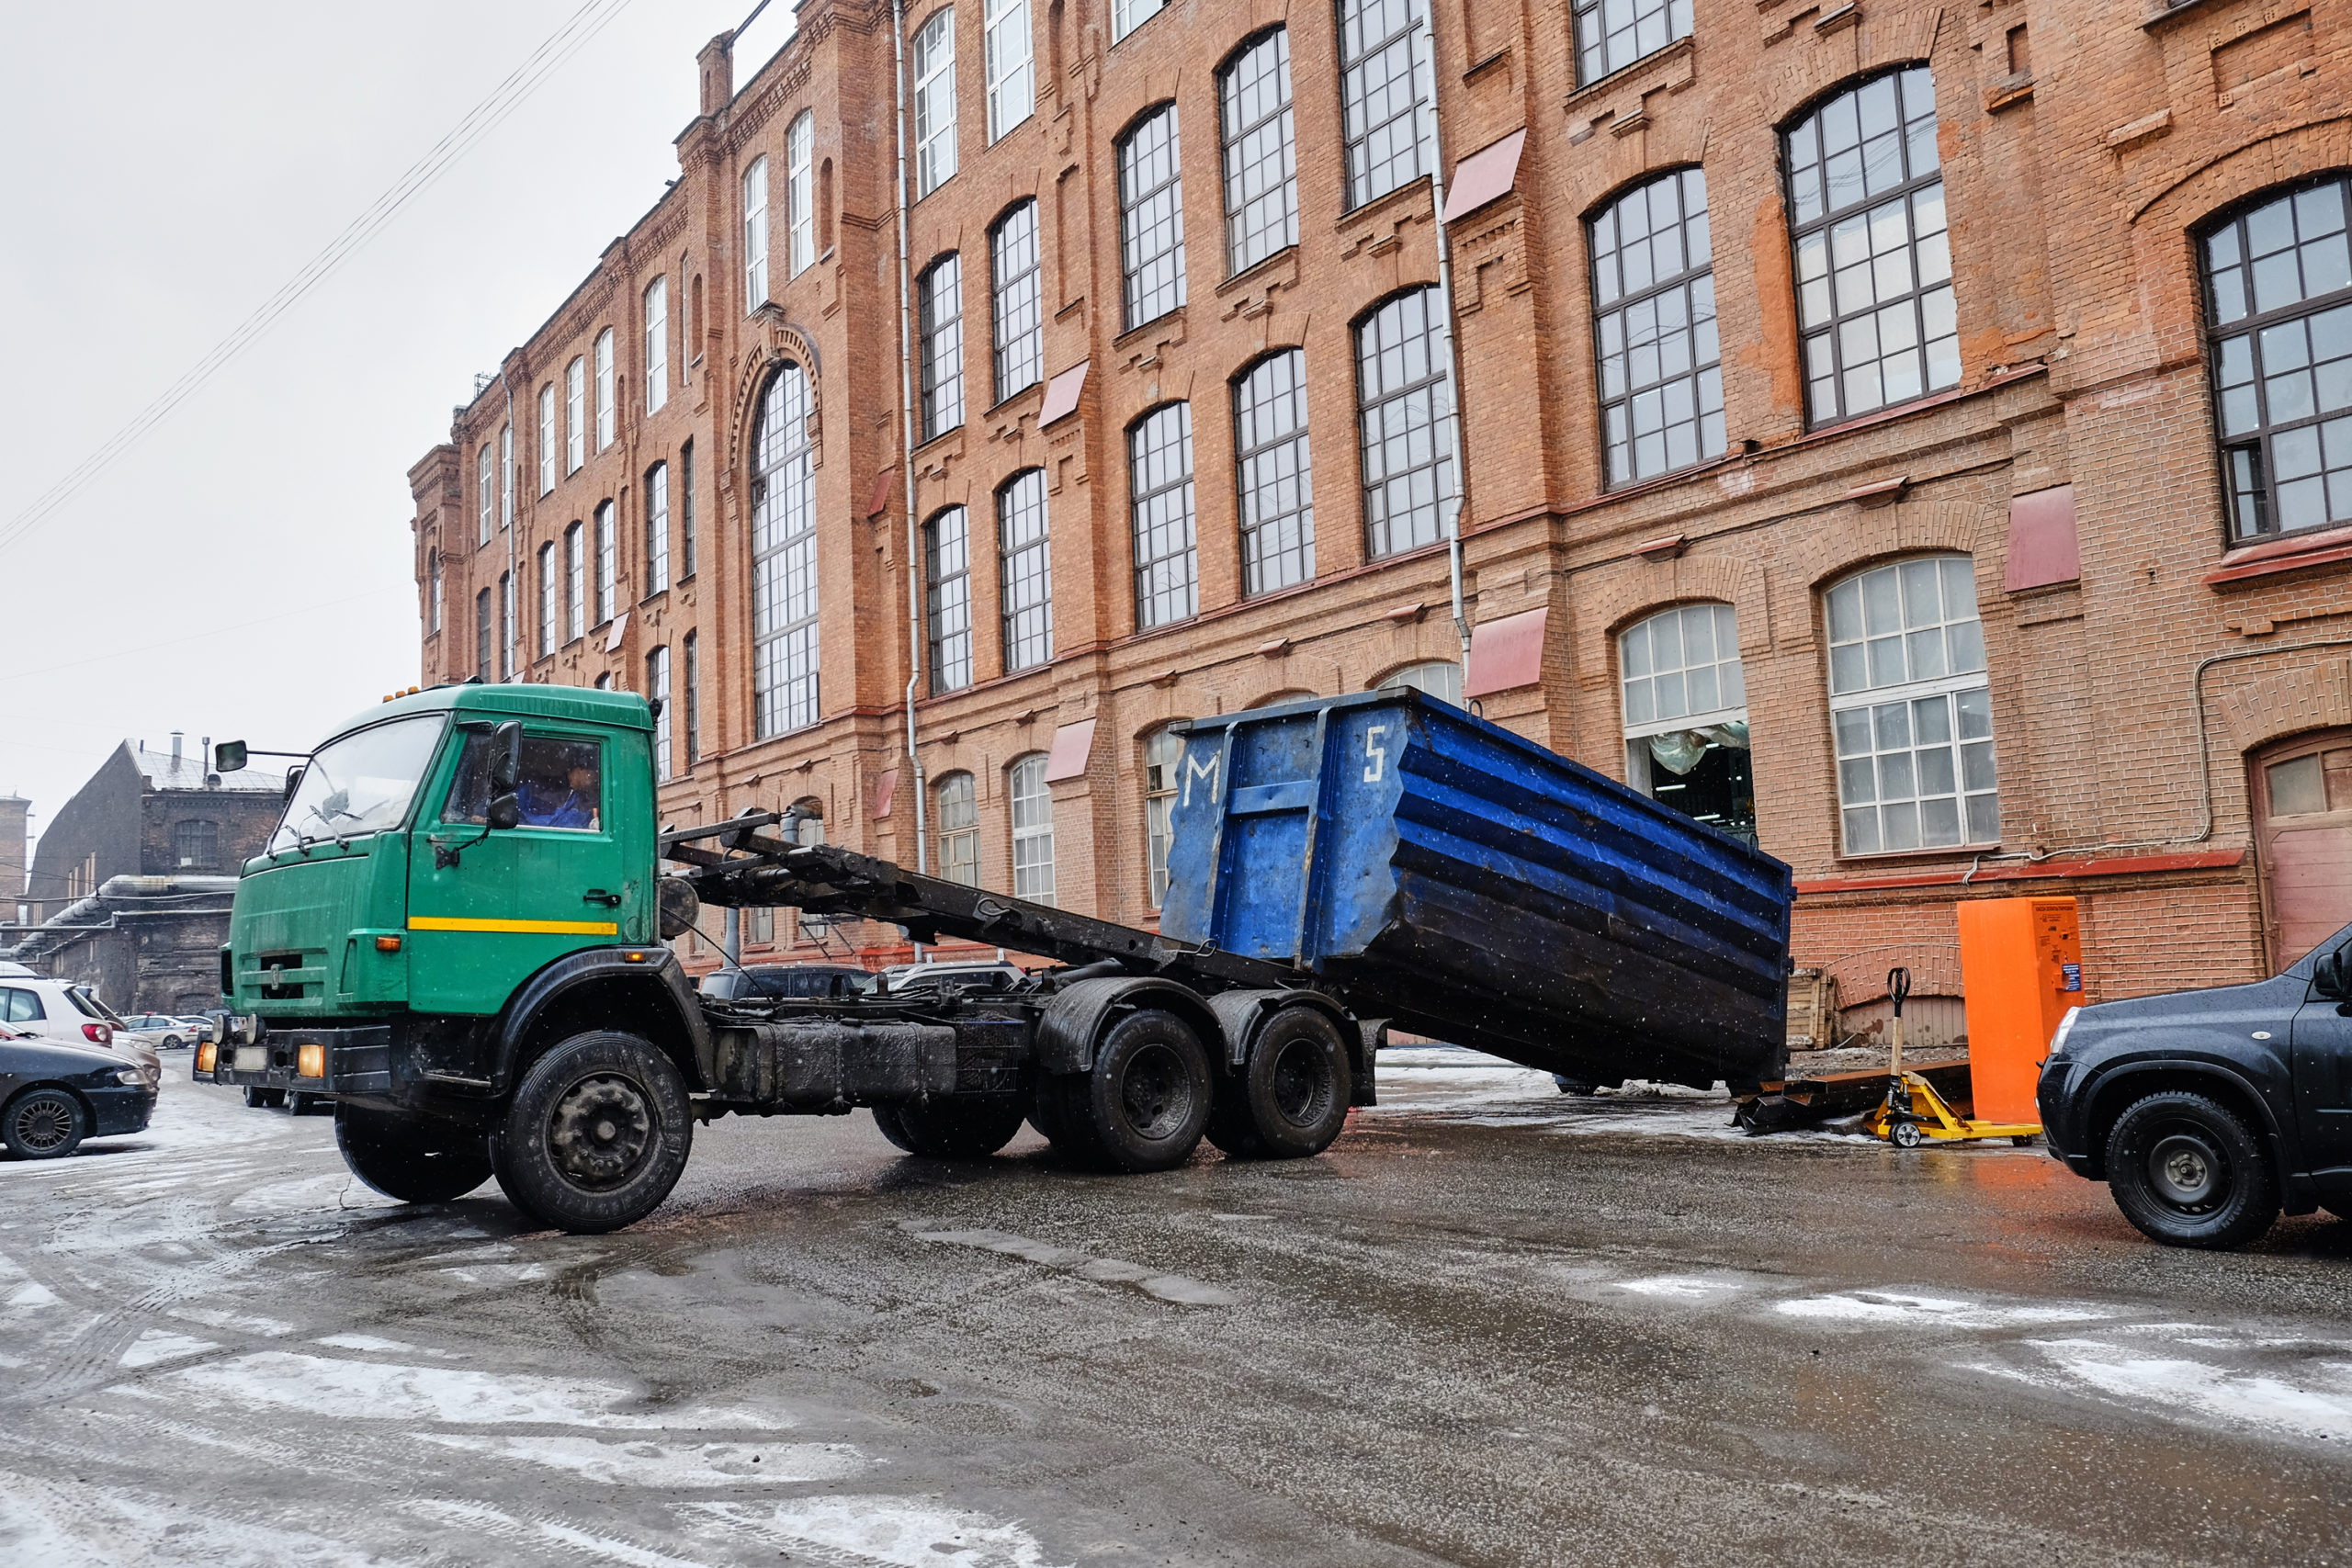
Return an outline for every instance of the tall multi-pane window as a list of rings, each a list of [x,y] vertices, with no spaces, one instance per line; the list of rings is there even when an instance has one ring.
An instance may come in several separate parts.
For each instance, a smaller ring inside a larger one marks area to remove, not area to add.
[[[960,254],[950,253],[923,272],[918,279],[919,329],[919,359],[922,439],[927,441],[963,423],[963,344],[960,314]]]
[[[697,546],[694,444],[691,438],[682,444],[678,463],[680,534],[680,575],[682,581],[695,576]]]
[[[564,539],[566,590],[566,641],[577,640],[584,635],[586,624],[586,577],[585,543],[582,525],[575,520],[566,530]]]
[[[945,6],[926,21],[915,36],[912,52],[915,82],[915,137],[917,199],[928,195],[957,171],[954,10]]]
[[[669,468],[666,462],[656,462],[646,474],[644,501],[646,581],[644,587],[648,595],[664,591],[670,586],[670,497]]]
[[[1691,0],[1574,0],[1579,85],[1594,82],[1690,35],[1693,27]]]
[[[584,463],[586,433],[586,374],[584,358],[576,356],[568,365],[566,376],[566,449],[567,473],[578,470]]]
[[[1117,144],[1125,328],[1134,328],[1185,304],[1183,234],[1177,111],[1172,101],[1144,118]]]
[[[1834,585],[1826,596],[1831,716],[1836,743],[1845,853],[1860,854],[1996,842],[2001,835],[1991,711],[1973,560],[1959,555],[1913,558],[1860,572]]]
[[[1035,103],[1032,25],[1028,0],[986,0],[985,20],[989,137],[991,143],[1031,117]]]
[[[695,631],[689,629],[684,638],[684,705],[685,764],[690,769],[696,765],[700,758],[698,637]]]
[[[511,573],[502,572],[498,580],[501,641],[499,650],[500,680],[512,680],[514,675],[516,609],[514,587]]]
[[[1298,224],[1291,77],[1286,29],[1277,28],[1248,45],[1227,65],[1220,77],[1220,104],[1228,266],[1236,274],[1298,241]]]
[[[804,728],[819,719],[819,617],[812,455],[808,425],[810,403],[807,374],[797,363],[786,362],[773,375],[763,393],[755,420],[752,468],[752,526],[754,705],[755,734],[763,738]]]
[[[645,342],[645,407],[649,414],[664,407],[669,395],[667,287],[665,276],[655,277],[647,287],[642,297]]]
[[[609,621],[616,612],[617,558],[615,506],[607,500],[596,508],[594,514],[595,562],[595,582],[594,624],[601,625]]]
[[[538,493],[544,495],[551,492],[556,483],[558,472],[558,446],[555,385],[549,382],[542,385],[538,396]]]
[[[1423,0],[1339,0],[1347,204],[1351,209],[1423,176],[1435,166],[1434,130],[1430,107],[1433,97],[1427,23]]]
[[[1172,844],[1172,822],[1178,790],[1178,774],[1185,740],[1172,725],[1153,730],[1145,739],[1143,752],[1148,859],[1148,881],[1150,907],[1155,910],[1163,907],[1168,888],[1170,853]]]
[[[1688,815],[1754,842],[1756,824],[1748,721],[1736,611],[1725,603],[1684,604],[1647,617],[1626,629],[1618,638],[1623,729],[1626,748],[1627,783]]]
[[[486,586],[477,592],[475,622],[476,644],[476,678],[487,683],[492,677],[494,629],[492,591]]]
[[[1419,661],[1391,672],[1375,681],[1370,689],[1378,690],[1397,686],[1420,691],[1458,706],[1464,700],[1463,665],[1449,660]]]
[[[537,655],[542,658],[552,655],[558,646],[560,591],[560,570],[554,543],[550,541],[540,546],[537,553],[538,579],[538,619]]]
[[[615,398],[614,329],[608,328],[598,335],[594,344],[596,450],[601,451],[612,445],[616,434]]]
[[[653,649],[648,655],[645,694],[652,707],[654,728],[653,738],[654,766],[657,781],[665,782],[673,776],[673,719],[670,706],[671,684],[670,650],[666,645]]]
[[[478,456],[478,545],[488,546],[494,531],[496,499],[493,447],[486,441],[481,447]]]
[[[786,137],[787,186],[788,276],[797,276],[813,264],[816,258],[813,175],[813,112],[805,110],[790,125]]]
[[[1237,385],[1235,398],[1241,548],[1247,594],[1255,595],[1305,581],[1314,576],[1314,523],[1304,351],[1294,347],[1260,359]]]
[[[428,633],[436,634],[442,630],[444,613],[444,589],[442,559],[436,547],[428,549]]]
[[[933,517],[924,530],[931,684],[933,693],[956,690],[972,683],[968,518],[965,508],[952,507]]]
[[[1610,483],[1614,486],[1645,479],[1724,454],[1725,434],[1704,175],[1696,168],[1659,175],[1610,203],[1589,222],[1599,373]]]
[[[1009,770],[1014,897],[1049,905],[1055,903],[1054,835],[1050,787],[1046,782],[1047,755],[1034,753],[1017,760]]]
[[[1036,201],[1023,200],[995,225],[989,233],[994,354],[994,400],[1000,402],[1042,379],[1042,291]]]
[[[2347,251],[2346,213],[2352,203],[2352,181],[2337,175],[2244,209],[2207,233],[2203,242],[2216,412],[2234,540],[2352,521],[2352,251]]]
[[[745,308],[747,313],[768,300],[768,247],[767,160],[763,156],[752,161],[742,176]]]
[[[1450,514],[1458,504],[1452,439],[1453,394],[1449,376],[1448,331],[1440,291],[1434,286],[1395,297],[1356,327],[1358,387],[1368,557],[1378,558],[1432,543],[1444,536]]]
[[[943,777],[937,786],[935,809],[938,835],[939,874],[944,879],[969,886],[979,886],[978,847],[979,838],[975,780],[969,772],[954,772]]]
[[[1148,629],[1188,618],[1196,612],[1196,564],[1193,448],[1189,402],[1174,402],[1154,411],[1129,429],[1129,445],[1137,626]]]
[[[1045,471],[1034,468],[1017,475],[997,491],[996,503],[1000,545],[1001,596],[1004,671],[1008,673],[1046,664],[1053,656],[1050,553]]]
[[[514,462],[513,428],[511,423],[502,427],[500,437],[500,515],[502,526],[511,526],[514,514]]]
[[[1114,0],[1114,44],[1122,39],[1165,7],[1170,0]]]
[[[1783,139],[1809,417],[1815,425],[1830,423],[1957,385],[1961,367],[1932,80],[1926,66],[1888,73],[1833,97],[1787,130]]]

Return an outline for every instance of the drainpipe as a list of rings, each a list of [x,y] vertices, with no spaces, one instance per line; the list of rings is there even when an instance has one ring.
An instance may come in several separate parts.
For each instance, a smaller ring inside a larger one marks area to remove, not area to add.
[[[1446,502],[1445,528],[1448,548],[1452,616],[1459,641],[1464,690],[1467,692],[1472,636],[1464,606],[1464,561],[1460,520],[1465,492],[1466,456],[1462,444],[1459,410],[1464,391],[1458,352],[1458,324],[1454,317],[1453,262],[1445,211],[1446,195],[1434,67],[1435,27],[1433,15],[1429,19],[1429,45],[1416,67],[1430,104],[1432,147],[1431,186],[1439,264],[1441,302],[1447,332],[1448,373],[1451,393],[1444,426],[1453,457],[1452,492]]]
[[[515,576],[514,520],[511,514],[514,483],[513,468],[513,403],[512,391],[503,362],[498,377],[505,397],[505,423],[500,445],[500,525],[506,536],[504,603],[500,606],[503,626],[505,668],[508,681],[518,680],[523,674],[516,657],[516,630],[521,612],[521,586]]]
[[[910,676],[905,690],[906,745],[914,807],[917,871],[927,874],[927,789],[917,749],[916,699],[922,668],[923,637],[919,525],[916,505],[916,483],[912,462],[912,360],[913,349],[910,260],[906,74],[902,0],[892,0],[894,69],[899,314],[901,333],[900,400],[901,462],[906,506]],[[920,962],[922,944],[917,943],[914,953]]]

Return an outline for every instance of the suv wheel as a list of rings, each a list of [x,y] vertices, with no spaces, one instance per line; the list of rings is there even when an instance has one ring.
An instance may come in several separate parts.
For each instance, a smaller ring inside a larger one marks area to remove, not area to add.
[[[358,1179],[378,1192],[400,1201],[423,1204],[452,1201],[481,1186],[492,1173],[484,1136],[479,1131],[469,1134],[446,1122],[339,1102],[334,1106],[336,1144],[349,1168]]]
[[[2279,1209],[2276,1175],[2266,1143],[2224,1106],[2208,1096],[2186,1090],[2165,1090],[2146,1096],[2128,1107],[2117,1120],[2107,1142],[2106,1165],[2111,1193],[2127,1220],[2150,1238],[2172,1246],[2224,1250],[2244,1246],[2268,1231]]]
[[[79,1100],[62,1089],[38,1088],[17,1098],[0,1116],[0,1138],[17,1157],[28,1160],[62,1157],[73,1154],[86,1134],[86,1122]]]
[[[684,1168],[692,1142],[691,1110],[684,1086],[671,1060],[643,1038],[622,1032],[598,1031],[571,1037],[542,1055],[524,1077],[490,1139],[490,1156],[498,1182],[517,1207],[545,1223],[573,1234],[598,1234],[622,1228],[650,1213],[665,1200]]]

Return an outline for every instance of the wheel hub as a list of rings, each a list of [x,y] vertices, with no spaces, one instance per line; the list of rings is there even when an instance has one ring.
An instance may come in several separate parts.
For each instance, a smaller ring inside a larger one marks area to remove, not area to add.
[[[2153,1187],[2164,1201],[2178,1209],[2209,1208],[2222,1193],[2227,1167],[2217,1152],[2206,1140],[2189,1134],[2175,1133],[2158,1139],[2150,1150],[2147,1163]]]
[[[1275,1061],[1271,1086],[1276,1109],[1288,1122],[1304,1128],[1319,1121],[1328,1108],[1329,1083],[1319,1051],[1307,1042],[1295,1041],[1282,1047]]]
[[[20,1140],[31,1150],[43,1153],[62,1145],[71,1135],[72,1121],[70,1113],[61,1106],[46,1100],[26,1107],[19,1114],[17,1131]]]
[[[1129,1062],[1120,1083],[1121,1101],[1130,1125],[1142,1136],[1155,1139],[1169,1136],[1184,1120],[1191,1108],[1190,1087],[1177,1054],[1166,1046],[1155,1045],[1137,1053]]]
[[[590,1190],[609,1189],[626,1181],[643,1161],[653,1141],[655,1123],[650,1102],[640,1086],[622,1077],[602,1075],[582,1080],[558,1100],[551,1116],[548,1136],[556,1165],[568,1179]]]

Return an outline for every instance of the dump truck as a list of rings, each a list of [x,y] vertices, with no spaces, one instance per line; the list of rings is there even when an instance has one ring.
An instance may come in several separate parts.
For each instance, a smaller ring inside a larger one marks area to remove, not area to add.
[[[289,773],[283,818],[263,852],[243,866],[220,964],[225,1006],[192,1068],[197,1080],[333,1100],[338,1147],[359,1179],[401,1201],[447,1201],[493,1178],[515,1205],[548,1225],[581,1234],[627,1226],[661,1204],[685,1167],[695,1125],[726,1115],[843,1114],[864,1107],[893,1145],[922,1156],[983,1157],[1032,1124],[1077,1167],[1146,1173],[1183,1163],[1204,1137],[1237,1159],[1316,1156],[1375,1094],[1376,1053],[1391,1022],[1598,1081],[1634,1074],[1703,1083],[1778,1074],[1791,880],[1781,863],[1457,708],[1402,687],[1197,722],[1185,744],[1163,929],[1133,928],[917,872],[805,834],[789,810],[657,830],[651,707],[633,693],[468,682],[396,696],[344,727]],[[1050,961],[1023,977],[923,978],[835,997],[703,995],[670,946],[707,907],[796,907],[808,915],[889,922],[920,943],[965,939]]]

